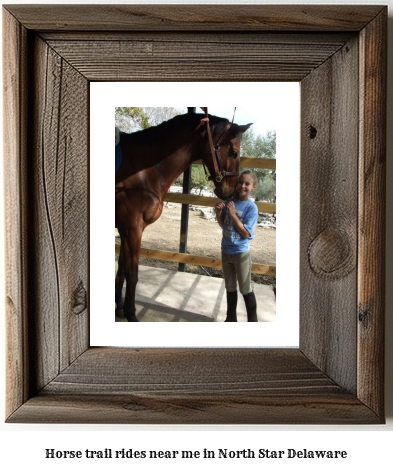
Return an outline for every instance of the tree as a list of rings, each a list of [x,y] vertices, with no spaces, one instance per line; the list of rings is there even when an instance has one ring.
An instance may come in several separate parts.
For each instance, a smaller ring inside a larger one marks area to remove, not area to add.
[[[268,158],[275,159],[276,155],[276,131],[268,131],[266,136],[256,135],[251,127],[243,136],[241,148],[241,152],[242,156],[262,158]]]
[[[172,118],[181,113],[173,107],[115,107],[115,125],[119,127],[121,131],[129,133],[142,129],[145,129],[163,122]]]
[[[274,178],[272,174],[267,174],[264,178],[259,180],[257,187],[252,194],[256,201],[267,201],[271,202],[274,200],[274,196],[276,192],[276,183]]]
[[[192,165],[191,170],[191,188],[194,189],[198,189],[200,194],[206,185],[207,187],[209,183],[207,179],[203,166],[199,165]]]
[[[175,108],[171,107],[144,107],[143,109],[145,114],[149,117],[149,121],[151,126],[155,126],[176,116],[181,113]]]
[[[150,127],[149,118],[141,107],[115,107],[115,125],[119,127],[123,131],[129,133],[140,129],[144,129]]]
[[[265,136],[255,135],[253,129],[249,129],[246,134],[243,135],[241,153],[242,156],[258,158],[264,158],[275,159],[276,155],[276,131],[268,131]],[[253,170],[257,177],[258,182],[257,187],[251,194],[256,200],[273,201],[276,190],[276,175],[275,170],[273,171],[255,168]]]

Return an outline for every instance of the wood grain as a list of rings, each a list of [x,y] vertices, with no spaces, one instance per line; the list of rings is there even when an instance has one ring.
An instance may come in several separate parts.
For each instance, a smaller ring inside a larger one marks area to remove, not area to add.
[[[97,31],[120,31],[124,30],[143,31],[187,31],[191,30],[214,31],[323,31],[331,32],[359,31],[382,10],[380,6],[354,6],[315,5],[267,5],[262,8],[258,5],[247,5],[247,9],[242,5],[205,5],[201,8],[189,5],[176,5],[176,9],[163,5],[101,5],[97,8],[84,5],[51,5],[51,9],[43,5],[6,5],[5,7],[10,11],[28,28],[38,32],[50,30]]]
[[[214,424],[237,423],[247,424],[278,423],[285,418],[296,424],[313,423],[358,423],[360,418],[363,423],[376,423],[376,416],[364,408],[357,398],[339,387],[320,371],[298,350],[281,350],[169,349],[128,349],[92,348],[84,354],[44,389],[40,395],[29,400],[9,421],[15,422],[50,423],[56,422],[87,423],[195,423]]]
[[[34,293],[34,311],[37,316],[34,321],[34,331],[37,339],[35,373],[34,377],[38,389],[46,384],[62,369],[67,366],[88,347],[88,334],[87,329],[88,313],[87,308],[88,264],[87,255],[88,243],[87,148],[88,138],[86,134],[87,123],[87,82],[43,41],[36,37],[33,44],[34,64],[34,91],[31,97],[31,123],[35,125],[29,155],[29,178],[32,185],[32,201],[34,205],[30,217],[32,255],[31,260],[31,283]]]
[[[28,257],[26,238],[28,231],[26,223],[26,208],[22,205],[26,200],[27,189],[26,182],[26,164],[22,159],[26,152],[26,129],[23,117],[27,114],[26,91],[25,85],[27,78],[26,64],[27,34],[25,29],[7,12],[3,12],[3,44],[4,106],[3,112],[4,124],[4,139],[3,149],[5,182],[12,183],[12,186],[6,186],[4,195],[5,213],[5,245],[7,249],[5,257],[6,280],[5,291],[5,301],[7,340],[7,364],[6,368],[7,378],[6,412],[11,413],[21,406],[29,397],[28,335],[26,330],[28,301],[26,292],[27,282],[26,268]]]
[[[5,151],[6,195],[7,285],[7,422],[39,423],[383,423],[383,298],[384,218],[386,63],[386,7],[372,6],[205,6],[153,6],[13,5],[4,7]],[[194,80],[206,80],[301,81],[302,100],[301,309],[299,350],[133,349],[89,348],[89,279],[88,187],[89,80]],[[217,66],[208,67],[217,60],[217,46],[224,51]],[[236,68],[228,72],[232,49]]]
[[[359,189],[358,274],[358,374],[359,398],[373,410],[379,411],[383,405],[384,347],[382,343],[384,335],[385,278],[386,185],[385,181],[386,167],[386,144],[385,140],[386,120],[386,82],[377,80],[381,77],[386,77],[387,45],[386,29],[381,26],[387,22],[387,11],[382,11],[376,20],[362,31],[360,43],[362,61],[360,65],[360,125],[361,129],[359,171]],[[374,387],[374,390],[369,390],[365,387]]]
[[[182,33],[179,39],[177,34],[167,35],[155,35],[141,40],[139,35],[123,40],[111,41],[109,36],[105,41],[77,40],[79,41],[53,39],[48,42],[59,54],[89,80],[126,81],[132,80],[155,81],[189,81],[193,82],[197,79],[208,81],[246,81],[261,80],[272,81],[285,80],[286,76],[291,75],[291,80],[299,81],[340,48],[344,41],[330,43],[325,36],[325,44],[319,38],[314,41],[312,37],[302,37],[291,43],[277,42],[273,37],[269,43],[267,36],[251,41],[245,37],[233,37],[225,43],[220,34]],[[230,67],[226,66],[230,57]]]
[[[358,197],[358,86],[357,67],[358,50],[356,41],[350,41],[342,49],[305,79],[301,84],[302,110],[301,211],[301,247],[300,254],[301,282],[300,286],[301,316],[300,344],[305,354],[320,368],[352,393],[356,393],[356,306],[357,213]],[[325,95],[315,94],[316,90],[325,91]]]

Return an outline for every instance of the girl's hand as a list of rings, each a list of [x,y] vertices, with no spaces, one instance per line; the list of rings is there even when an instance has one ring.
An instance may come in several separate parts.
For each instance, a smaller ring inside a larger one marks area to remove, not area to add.
[[[216,213],[220,213],[224,208],[225,207],[225,203],[223,202],[219,202],[215,207]]]
[[[232,201],[230,201],[227,205],[227,209],[230,216],[233,217],[235,214],[236,216],[235,207],[235,203]]]

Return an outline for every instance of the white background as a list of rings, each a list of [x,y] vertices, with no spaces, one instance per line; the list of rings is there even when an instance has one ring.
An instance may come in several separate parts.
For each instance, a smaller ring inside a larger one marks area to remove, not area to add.
[[[299,151],[299,113],[299,83],[198,83],[198,87],[189,83],[90,83],[90,124],[91,136],[90,169],[90,234],[91,238],[90,269],[91,344],[96,346],[165,347],[298,347],[299,267],[299,174],[300,170]],[[194,323],[192,331],[183,324],[143,324],[135,325],[115,323],[113,291],[108,291],[113,285],[113,251],[114,195],[112,186],[102,186],[113,173],[113,131],[115,106],[126,106],[125,97],[135,97],[134,106],[174,106],[187,103],[193,90],[191,97],[196,103],[206,103],[209,107],[209,113],[232,119],[234,107],[222,110],[223,103],[217,102],[217,97],[231,97],[231,91],[236,87],[243,92],[237,98],[236,108],[235,122],[239,124],[255,123],[255,133],[265,134],[268,129],[277,131],[277,322],[261,324],[252,329],[246,324],[231,325],[200,323]],[[169,102],[175,98],[176,103]]]
[[[260,473],[267,469],[292,469],[296,472],[307,473],[357,472],[366,474],[373,471],[392,472],[391,448],[393,441],[393,323],[392,318],[393,296],[393,268],[392,264],[393,226],[392,214],[393,188],[388,186],[387,205],[387,221],[386,342],[386,404],[387,424],[383,426],[182,426],[110,426],[16,425],[2,424],[0,434],[0,469],[5,472],[12,470],[18,472],[27,469],[43,473],[84,472],[91,468],[97,473],[106,473],[110,469],[118,469],[122,474],[137,469],[154,469],[181,473],[198,471],[215,472],[220,468],[232,473],[247,469],[251,472]],[[239,449],[250,448],[256,450],[260,448],[281,449],[336,449],[348,451],[348,458],[344,460],[316,461],[300,459],[227,461],[223,460],[196,460],[192,462],[184,460],[139,461],[125,460],[45,460],[45,448],[53,448],[57,450],[86,449],[100,450],[105,448],[120,449],[186,449],[201,450],[205,448],[212,450],[222,448]],[[382,2],[375,0],[342,2],[342,4],[379,4],[384,3],[389,5],[388,130],[393,130],[392,101],[393,84],[392,57],[393,53],[392,18],[393,0]],[[389,182],[393,182],[393,135],[388,133],[387,173]],[[284,2],[269,0],[268,4],[298,3],[314,5],[314,1]],[[216,0],[212,3],[260,4],[263,2],[222,2]],[[84,1],[80,2],[65,1],[56,3],[109,3]],[[324,0],[317,3],[326,4],[335,4],[340,2]],[[4,368],[5,351],[3,349],[0,368]],[[3,407],[4,386],[0,389],[1,403]],[[133,3],[118,0],[113,3]],[[177,3],[166,0],[160,3]],[[11,0],[7,3],[22,3]],[[210,3],[206,2],[186,2],[191,3]],[[5,301],[2,293],[0,300]],[[4,285],[0,285],[1,293]]]

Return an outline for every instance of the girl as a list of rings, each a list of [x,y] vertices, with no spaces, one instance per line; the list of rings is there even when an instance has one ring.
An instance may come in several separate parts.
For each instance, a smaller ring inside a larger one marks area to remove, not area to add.
[[[227,298],[227,317],[225,322],[237,322],[237,283],[245,301],[248,322],[257,322],[257,308],[256,299],[251,286],[251,256],[249,246],[250,240],[254,238],[254,229],[258,219],[258,209],[256,205],[250,198],[251,191],[255,189],[257,184],[257,178],[251,170],[241,172],[234,195],[224,203],[218,203],[215,207],[218,223],[223,230],[222,245],[222,262]]]

